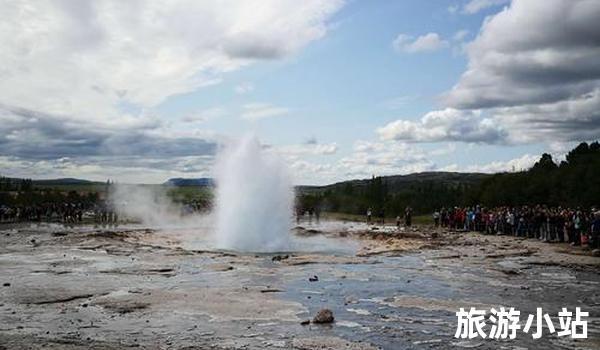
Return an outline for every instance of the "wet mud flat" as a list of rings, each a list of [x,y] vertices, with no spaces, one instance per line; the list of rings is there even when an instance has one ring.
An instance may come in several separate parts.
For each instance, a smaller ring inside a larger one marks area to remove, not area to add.
[[[298,240],[318,246],[320,237],[326,237],[328,246],[339,249],[313,249],[275,254],[241,254],[204,249],[186,234],[175,230],[156,230],[137,226],[104,228],[89,226],[28,225],[0,226],[0,349],[120,349],[127,348],[172,349],[479,349],[600,349],[600,259],[566,245],[550,244],[510,237],[448,232],[425,227],[404,231],[387,228],[374,229],[342,223],[295,229]],[[519,332],[517,340],[455,339],[458,308],[471,306],[487,310],[493,307],[513,307],[521,311],[521,321],[541,307],[553,317],[555,327],[559,329],[557,314],[563,306],[573,311],[577,306],[588,312],[588,340],[551,335],[546,327],[542,339],[533,340],[530,334]],[[336,321],[331,324],[306,324],[322,307],[332,310]]]

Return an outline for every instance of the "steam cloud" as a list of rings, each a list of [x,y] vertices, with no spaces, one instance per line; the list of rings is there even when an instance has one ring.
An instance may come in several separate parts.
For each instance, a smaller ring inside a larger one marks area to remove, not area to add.
[[[216,239],[217,248],[241,251],[262,252],[286,251],[290,249],[290,242],[289,233],[291,226],[293,195],[291,180],[282,160],[272,153],[264,151],[255,137],[247,136],[240,141],[225,148],[218,156],[216,167],[217,190],[216,197],[216,220],[217,224]]]
[[[131,185],[113,185],[109,197],[111,204],[120,217],[138,221],[147,226],[161,228],[192,228],[198,231],[198,235],[206,236],[207,230],[214,232],[212,245],[219,249],[249,252],[278,252],[291,250],[290,233],[292,219],[293,191],[291,179],[283,162],[276,154],[262,149],[256,137],[248,136],[225,147],[218,155],[214,171],[216,180],[216,207],[213,213],[207,214],[182,215],[182,208],[169,199],[165,189],[157,186]]]

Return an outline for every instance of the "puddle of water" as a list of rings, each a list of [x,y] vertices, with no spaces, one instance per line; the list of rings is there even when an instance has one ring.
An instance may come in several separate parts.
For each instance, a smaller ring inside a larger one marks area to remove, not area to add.
[[[301,253],[330,254],[347,255],[355,255],[359,248],[359,242],[347,238],[329,237],[321,235],[307,236],[300,236],[290,233],[290,251],[274,252],[270,254]],[[165,240],[176,240],[178,245],[184,249],[191,250],[217,251],[211,228],[200,228],[194,229],[186,228],[180,229],[173,228],[159,230],[155,233]]]
[[[363,331],[368,332],[372,329],[369,327],[364,326],[356,322],[343,320],[341,321],[336,321],[336,325],[339,326],[350,328],[358,328]]]
[[[371,312],[365,309],[359,309],[350,308],[346,309],[348,312],[352,312],[358,315],[365,316],[371,315]]]

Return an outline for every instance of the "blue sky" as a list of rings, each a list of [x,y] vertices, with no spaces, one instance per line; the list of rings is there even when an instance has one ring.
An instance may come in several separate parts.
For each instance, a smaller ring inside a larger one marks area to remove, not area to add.
[[[206,127],[228,135],[240,135],[249,129],[253,130],[266,142],[279,145],[290,143],[302,143],[312,137],[323,143],[337,142],[341,150],[331,158],[339,158],[350,153],[355,140],[376,140],[375,129],[398,118],[416,120],[429,111],[440,106],[438,97],[453,86],[464,71],[467,63],[465,55],[459,52],[463,43],[476,35],[486,16],[499,10],[502,6],[493,6],[473,15],[449,12],[448,8],[452,2],[436,1],[351,1],[330,20],[331,29],[325,37],[311,44],[296,56],[277,62],[262,62],[252,67],[229,74],[222,83],[192,93],[170,98],[160,108],[161,115],[169,116],[190,114],[196,111],[224,106],[230,108],[230,116],[207,121]],[[540,144],[515,147],[487,147],[480,145],[474,148],[458,145],[460,154],[437,157],[439,166],[454,164],[461,166],[488,163],[494,160],[509,160],[527,153],[538,154],[544,148]],[[417,36],[431,32],[437,32],[451,44],[447,47],[431,52],[411,54],[397,53],[391,44],[399,32]],[[260,101],[290,109],[284,117],[239,123],[240,105]],[[242,95],[236,94],[235,87],[241,84],[252,84],[253,91]],[[463,41],[452,40],[459,31],[468,31]],[[425,145],[424,148],[434,148],[440,145]]]
[[[0,87],[0,118],[5,121],[0,160],[3,174],[34,177],[74,176],[100,180],[108,177],[127,182],[161,182],[172,176],[209,176],[217,146],[252,131],[264,145],[281,154],[292,170],[297,184],[323,184],[346,179],[434,170],[496,172],[528,168],[545,151],[559,158],[575,143],[598,138],[600,126],[597,110],[598,94],[597,66],[592,62],[599,45],[593,35],[598,13],[598,2],[550,0],[351,1],[263,2],[240,2],[199,4],[182,0],[167,6],[151,1],[141,5],[116,5],[107,0],[86,5],[76,2],[31,3],[26,12],[19,4],[5,5],[7,49]],[[557,21],[565,21],[562,32],[546,30]],[[579,62],[578,68],[567,67],[570,54]],[[588,44],[570,48],[567,43],[580,40]],[[42,158],[33,143],[48,149]],[[572,22],[587,29],[569,31]],[[26,13],[18,22],[11,13]],[[126,11],[118,6],[135,6]]]

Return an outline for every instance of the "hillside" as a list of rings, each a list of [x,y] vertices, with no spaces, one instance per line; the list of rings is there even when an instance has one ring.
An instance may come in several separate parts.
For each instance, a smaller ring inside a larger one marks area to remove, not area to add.
[[[408,204],[418,213],[427,212],[433,208],[445,205],[457,205],[464,202],[467,195],[471,189],[479,187],[485,180],[490,178],[494,175],[478,173],[435,172],[424,172],[412,174],[375,177],[369,179],[353,180],[340,182],[324,186],[298,186],[298,205],[304,208],[319,207],[327,211],[360,214],[366,212],[367,208],[371,208],[377,213],[384,211],[386,215],[394,217],[402,212]]]
[[[164,185],[171,186],[182,187],[197,186],[204,187],[209,186],[213,186],[214,182],[213,178],[171,178],[164,183]]]
[[[56,179],[50,179],[32,180],[34,186],[53,186],[60,185],[58,186],[75,185],[99,185],[105,183],[100,182],[74,178],[60,178]]]
[[[319,207],[330,211],[354,214],[364,214],[369,207],[377,213],[384,212],[388,216],[401,215],[407,205],[412,207],[416,213],[431,213],[435,208],[458,206],[514,206],[543,204],[553,206],[589,207],[600,205],[600,145],[597,141],[590,144],[583,142],[566,154],[566,159],[557,165],[549,154],[543,154],[540,159],[532,168],[525,171],[492,174],[470,173],[429,172],[398,176],[386,176],[360,180],[346,181],[325,186],[305,186],[299,188],[298,205],[303,208]]]
[[[400,192],[412,186],[421,185],[427,183],[435,183],[440,185],[453,187],[464,186],[471,186],[479,184],[483,180],[492,176],[491,174],[479,173],[440,172],[439,172],[423,172],[404,175],[395,175],[378,177],[385,183],[390,194],[396,192]],[[357,190],[365,189],[371,184],[373,179],[358,179],[339,182],[333,184],[321,186],[298,186],[297,189],[300,193],[319,193],[327,191],[332,191],[343,190],[349,186]]]

